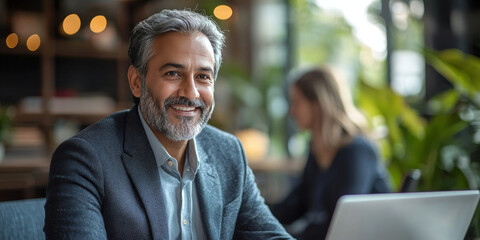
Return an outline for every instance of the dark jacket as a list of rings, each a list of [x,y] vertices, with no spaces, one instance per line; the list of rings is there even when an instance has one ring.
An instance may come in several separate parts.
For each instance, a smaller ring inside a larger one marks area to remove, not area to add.
[[[272,207],[272,211],[281,223],[288,224],[298,221],[296,225],[298,227],[292,229],[293,236],[299,239],[313,239],[317,240],[325,238],[337,201],[342,195],[351,194],[382,193],[390,191],[385,169],[379,161],[375,148],[366,138],[360,136],[353,139],[353,141],[341,148],[336,154],[330,167],[325,170],[320,169],[315,158],[311,152],[310,153],[301,179],[299,184],[287,197],[284,201]]]
[[[162,187],[156,162],[135,106],[131,110],[116,113],[87,128],[74,137],[61,144],[55,152],[52,158],[47,194],[45,226],[44,230],[48,239],[168,239],[168,227]],[[208,126],[196,137],[197,151],[201,162],[195,180],[203,223],[208,239],[287,239],[291,238],[270,212],[258,190],[252,173],[247,164],[242,146],[236,137]]]

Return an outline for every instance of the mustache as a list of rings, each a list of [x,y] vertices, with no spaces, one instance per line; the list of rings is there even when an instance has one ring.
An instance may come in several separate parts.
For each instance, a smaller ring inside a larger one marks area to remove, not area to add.
[[[197,107],[201,108],[202,111],[206,109],[207,107],[204,101],[200,99],[194,99],[193,101],[185,97],[168,97],[164,102],[164,106],[165,110],[172,106],[173,105],[182,105],[192,107]]]

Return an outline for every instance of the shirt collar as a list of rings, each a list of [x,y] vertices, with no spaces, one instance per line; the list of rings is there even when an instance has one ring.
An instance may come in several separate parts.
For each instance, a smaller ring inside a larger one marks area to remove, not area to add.
[[[154,154],[157,165],[159,167],[161,166],[170,159],[173,159],[166,150],[145,121],[142,114],[140,110],[140,105],[137,108],[140,118],[143,127],[147,136],[148,141],[151,147]],[[192,171],[196,173],[198,168],[200,164],[200,158],[198,157],[196,144],[195,137],[194,139],[189,140],[187,146],[186,160]]]

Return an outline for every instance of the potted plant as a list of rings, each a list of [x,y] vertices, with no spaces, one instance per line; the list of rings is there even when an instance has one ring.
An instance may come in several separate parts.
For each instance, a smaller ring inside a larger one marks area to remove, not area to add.
[[[478,158],[480,151],[480,59],[453,49],[441,51],[424,50],[426,62],[452,83],[453,88],[439,94],[425,105],[421,114],[407,104],[406,100],[387,86],[381,87],[373,87],[361,82],[358,99],[359,105],[365,111],[373,126],[383,128],[387,134],[379,140],[382,154],[387,163],[394,184],[397,188],[405,175],[412,169],[420,169],[422,174],[418,187],[420,191],[456,190],[465,189],[480,189],[480,165]],[[480,237],[480,214],[476,213],[467,237]]]
[[[7,142],[11,139],[12,127],[12,113],[11,108],[4,106],[0,106],[0,162],[2,161],[5,155],[5,146]]]

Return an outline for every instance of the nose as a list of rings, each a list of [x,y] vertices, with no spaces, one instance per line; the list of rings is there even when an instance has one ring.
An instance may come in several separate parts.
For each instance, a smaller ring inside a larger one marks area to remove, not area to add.
[[[194,77],[193,76],[191,77],[187,77],[184,79],[183,80],[179,90],[178,95],[181,97],[185,97],[189,99],[190,100],[194,100],[198,98],[199,98],[200,95],[198,90],[196,86]]]

